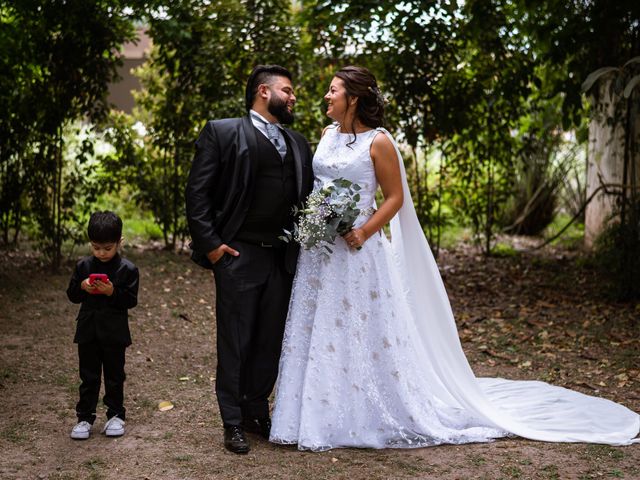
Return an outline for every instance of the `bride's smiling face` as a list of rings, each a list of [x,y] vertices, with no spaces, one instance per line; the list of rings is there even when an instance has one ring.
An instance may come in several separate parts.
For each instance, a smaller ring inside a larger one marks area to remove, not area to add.
[[[349,104],[354,103],[353,98],[351,103],[347,99],[347,92],[343,82],[340,78],[334,77],[327,93],[324,97],[324,99],[327,103],[327,116],[340,123],[344,123],[344,119],[349,109]]]

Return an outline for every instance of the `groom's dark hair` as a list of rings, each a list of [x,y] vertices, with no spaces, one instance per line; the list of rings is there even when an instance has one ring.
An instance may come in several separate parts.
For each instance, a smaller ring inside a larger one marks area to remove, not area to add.
[[[246,107],[247,113],[252,108],[257,92],[258,86],[262,84],[268,84],[272,81],[272,77],[280,76],[292,80],[292,74],[285,68],[278,65],[257,65],[251,73],[247,81],[245,98],[246,100]]]

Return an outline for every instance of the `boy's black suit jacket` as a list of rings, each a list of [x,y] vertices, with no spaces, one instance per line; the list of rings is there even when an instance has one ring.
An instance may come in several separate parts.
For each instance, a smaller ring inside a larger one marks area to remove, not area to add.
[[[192,260],[206,268],[213,268],[205,254],[231,241],[243,223],[252,200],[259,154],[256,136],[260,134],[255,128],[249,116],[245,117],[208,121],[196,142],[196,151],[190,172],[185,194],[186,198],[187,217],[192,240]],[[313,188],[312,153],[306,138],[299,133],[288,129],[283,129],[291,149],[295,166],[297,191],[299,204],[306,198]],[[287,258],[287,269],[293,274],[297,260],[298,246],[292,242],[288,245]]]
[[[81,303],[74,340],[75,343],[86,343],[96,340],[101,343],[108,344],[131,345],[131,337],[128,322],[128,309],[136,307],[139,282],[139,275],[137,267],[131,262],[117,254],[109,261],[103,262],[93,256],[83,257],[76,265],[67,290],[67,296],[72,303]],[[88,277],[90,273],[106,273],[114,286],[114,292],[110,297],[103,294],[90,294],[80,288],[81,282]]]

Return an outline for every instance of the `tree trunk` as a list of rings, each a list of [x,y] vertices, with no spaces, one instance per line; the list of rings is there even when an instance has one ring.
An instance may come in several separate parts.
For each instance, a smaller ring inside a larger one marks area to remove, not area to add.
[[[625,133],[627,114],[627,105],[632,105],[630,128],[630,143],[636,143],[640,133],[640,121],[636,120],[639,114],[637,101],[628,102],[614,93],[612,99],[609,94],[612,79],[600,81],[599,101],[593,104],[594,113],[589,126],[589,148],[588,152],[586,198],[589,198],[592,193],[602,185],[629,185],[640,182],[640,150],[628,147],[628,159],[627,172],[634,172],[636,176],[635,183],[628,173],[625,180]],[[596,195],[586,208],[585,217],[585,247],[591,248],[598,236],[610,222],[621,192],[619,186],[604,189]],[[626,198],[630,197],[630,192],[626,191]],[[637,97],[639,93],[635,92],[632,97]],[[591,101],[595,101],[592,96]]]
[[[62,241],[63,243],[61,201],[62,197],[63,181],[63,139],[62,126],[58,127],[56,143],[56,159],[55,178],[54,182],[55,186],[52,209],[53,239],[54,248],[52,262],[52,272],[57,273],[60,267],[62,258]]]
[[[178,231],[179,207],[180,191],[179,178],[179,166],[181,150],[180,145],[176,142],[174,157],[172,177],[172,185],[173,189],[172,194],[172,237],[170,247],[173,252],[176,246]]]
[[[422,213],[422,197],[419,164],[417,156],[417,150],[412,144],[411,149],[413,160],[413,165],[415,173],[415,195],[417,202],[417,210],[419,218]]]
[[[494,195],[493,188],[493,179],[494,181],[492,166],[492,159],[490,155],[488,162],[487,191],[486,222],[485,225],[485,247],[484,254],[488,257],[491,253],[491,246],[493,222],[493,199]]]
[[[444,149],[442,149],[441,152],[439,169],[437,198],[438,204],[437,210],[436,225],[437,229],[436,236],[436,242],[434,256],[438,260],[441,241],[442,219],[442,199],[444,178],[445,174],[445,170],[446,154]]]

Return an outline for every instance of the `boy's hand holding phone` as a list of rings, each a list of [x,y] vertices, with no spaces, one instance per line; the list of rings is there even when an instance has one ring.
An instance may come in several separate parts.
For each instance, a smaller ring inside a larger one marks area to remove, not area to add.
[[[80,287],[91,294],[104,294],[110,297],[113,293],[114,289],[113,285],[106,274],[90,274],[88,278],[83,281]]]
[[[96,292],[94,293],[106,294],[104,295],[110,296],[113,294],[114,290],[113,284],[108,280],[104,281],[100,280],[96,280],[94,283],[95,289],[96,287]]]
[[[91,283],[89,278],[85,278],[81,283],[81,284],[80,288],[91,294],[95,294],[96,287]]]

